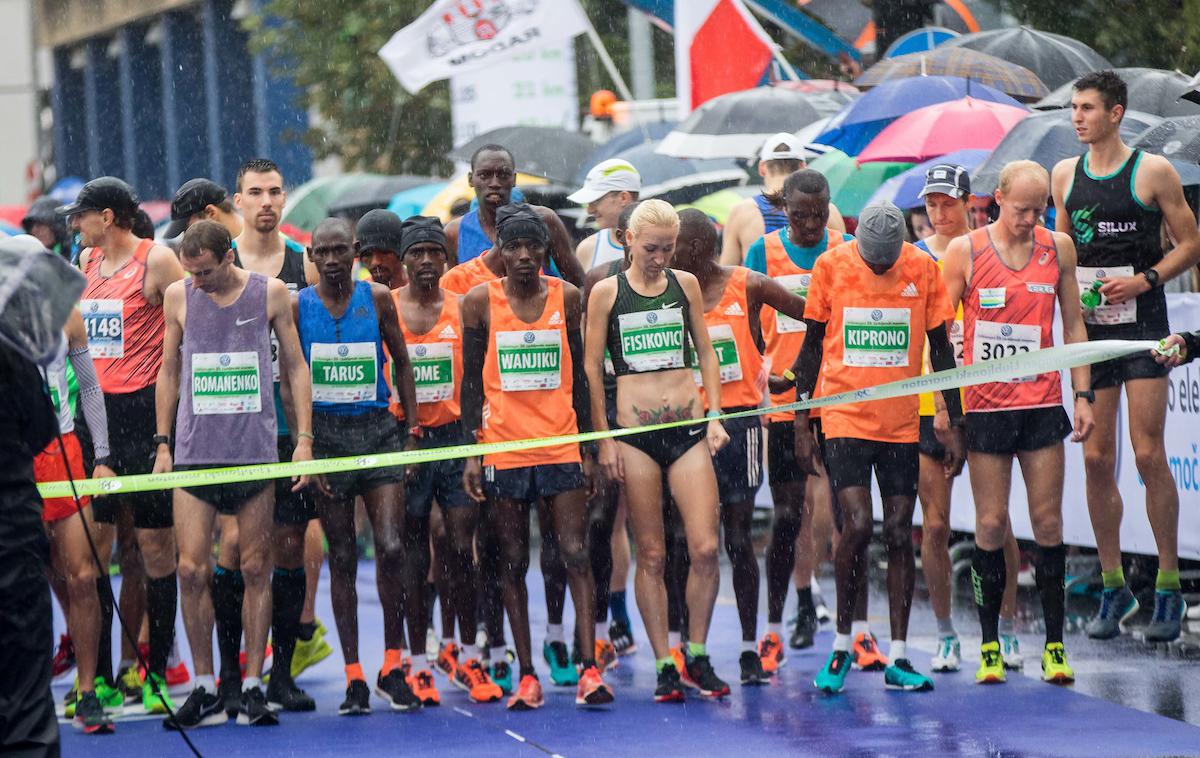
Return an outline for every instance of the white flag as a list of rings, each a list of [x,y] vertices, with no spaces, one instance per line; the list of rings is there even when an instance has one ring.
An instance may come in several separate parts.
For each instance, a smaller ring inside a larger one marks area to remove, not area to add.
[[[577,0],[437,0],[412,23],[394,34],[378,53],[405,89],[414,94],[431,82],[448,78],[459,73],[482,69],[513,53],[534,49],[584,33],[588,27],[587,17]]]

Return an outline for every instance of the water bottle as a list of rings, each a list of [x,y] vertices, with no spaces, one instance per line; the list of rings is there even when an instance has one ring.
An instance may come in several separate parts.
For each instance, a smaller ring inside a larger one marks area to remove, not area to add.
[[[1104,298],[1100,291],[1103,283],[1096,281],[1086,290],[1080,295],[1080,301],[1083,308],[1087,310],[1093,310],[1103,303]]]

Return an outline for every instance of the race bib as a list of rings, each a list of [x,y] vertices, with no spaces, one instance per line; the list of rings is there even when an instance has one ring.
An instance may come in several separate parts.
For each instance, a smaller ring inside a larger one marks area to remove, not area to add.
[[[712,345],[717,356],[720,372],[720,380],[721,384],[740,381],[743,377],[742,369],[736,341],[733,334],[730,324],[720,324],[707,327]],[[690,346],[689,351],[693,368],[693,376],[697,386],[702,386],[702,376],[699,366],[699,359],[694,346]]]
[[[557,329],[543,330],[505,331],[496,333],[497,362],[503,391],[522,391],[558,389],[561,385],[562,332]]]
[[[949,334],[949,338],[954,350],[956,365],[962,367],[964,359],[964,326],[962,320],[957,319],[952,322]]]
[[[910,342],[910,308],[884,308],[880,309],[843,307],[843,319],[844,365],[858,367],[908,367],[908,349]]]
[[[194,415],[258,413],[262,410],[259,369],[259,354],[252,351],[227,353],[197,353],[192,355],[192,411]]]
[[[979,320],[976,322],[973,343],[973,357],[975,361],[986,361],[1013,356],[1022,353],[1028,353],[1040,349],[1041,327],[1037,325],[1009,324]],[[1026,382],[1035,380],[1037,376],[1026,376],[1013,381]]]
[[[451,399],[454,392],[453,355],[453,343],[435,343],[408,344],[407,348],[413,373],[418,404],[435,403]]]
[[[642,372],[681,368],[685,365],[683,346],[684,327],[682,308],[663,308],[658,310],[619,314],[619,331],[623,356],[631,371]]]
[[[123,301],[119,299],[107,299],[91,300],[85,299],[80,302],[80,309],[83,316],[88,339],[90,352],[93,358],[102,359],[118,359],[124,357],[123,322]]]
[[[272,382],[277,384],[280,380],[279,355],[280,344],[273,330],[270,335],[271,349],[271,360]]]
[[[377,400],[376,381],[378,373],[376,358],[376,345],[372,342],[351,343],[313,343],[311,348],[312,397],[314,402],[346,403],[361,402],[371,402]]]
[[[796,295],[807,298],[811,275],[807,274],[790,275],[775,277],[775,281]],[[780,312],[776,312],[776,319],[777,331],[782,334],[802,332],[806,331],[806,325],[804,321],[795,319]]]
[[[1125,303],[1117,304],[1104,303],[1093,309],[1083,309],[1085,323],[1100,325],[1132,324],[1137,322],[1137,301],[1135,297]],[[1081,293],[1092,287],[1094,282],[1103,277],[1127,277],[1135,275],[1132,266],[1097,268],[1076,266],[1076,277]]]

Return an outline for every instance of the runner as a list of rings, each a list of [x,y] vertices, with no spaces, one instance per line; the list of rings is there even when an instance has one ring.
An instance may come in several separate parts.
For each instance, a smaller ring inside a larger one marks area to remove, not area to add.
[[[119,476],[150,473],[155,444],[154,387],[162,357],[163,323],[162,301],[167,287],[184,276],[175,254],[168,248],[134,236],[131,230],[138,208],[136,196],[126,183],[114,177],[100,177],[85,184],[75,202],[57,209],[80,235],[80,266],[88,280],[80,303],[91,352],[110,419],[111,469]],[[97,540],[103,562],[109,559],[119,509],[130,508],[145,577],[149,638],[148,674],[141,687],[143,708],[149,713],[164,714],[171,707],[164,676],[173,642],[177,599],[176,554],[170,498],[164,491],[110,496],[94,501],[91,512],[98,525]],[[111,619],[101,618],[100,648],[111,643]],[[127,679],[125,670],[118,678]]]
[[[787,226],[786,212],[779,204],[771,202],[768,198],[779,193],[785,180],[791,175],[805,168],[806,162],[803,147],[793,134],[781,132],[766,140],[759,154],[758,172],[765,185],[761,194],[741,201],[732,208],[724,228],[720,264],[725,265],[742,265],[751,245],[763,236]],[[845,233],[845,223],[835,206],[829,203],[827,227]]]
[[[1078,137],[1088,148],[1086,156],[1064,160],[1055,166],[1052,180],[1058,231],[1070,234],[1079,250],[1079,265],[1076,272],[1081,291],[1099,283],[1103,304],[1084,313],[1088,339],[1159,339],[1169,334],[1163,285],[1200,262],[1200,239],[1195,218],[1184,197],[1179,176],[1166,158],[1129,148],[1120,137],[1120,124],[1127,106],[1126,82],[1110,70],[1091,73],[1075,81],[1071,117]],[[1116,483],[1117,427],[1120,389],[1125,388],[1129,434],[1140,479],[1145,483],[1147,515],[1157,544],[1159,560],[1153,617],[1143,634],[1147,642],[1169,642],[1179,637],[1184,610],[1178,563],[1179,494],[1167,461],[1164,438],[1169,369],[1145,354],[1098,363],[1091,371],[1096,429],[1084,446],[1088,505],[1102,569],[1104,588],[1099,615],[1085,628],[1090,638],[1107,639],[1119,636],[1122,624],[1138,611],[1138,602],[1126,585],[1121,563],[1120,530],[1124,505]],[[1164,256],[1160,237],[1163,221],[1177,246]]]
[[[718,362],[703,319],[703,297],[694,275],[669,269],[680,219],[668,203],[652,199],[637,205],[625,236],[630,248],[630,268],[594,286],[589,301],[586,369],[589,378],[592,417],[598,428],[607,428],[603,382],[604,351],[607,346],[617,377],[617,424],[622,427],[700,417],[700,399],[693,377],[690,345],[695,345],[708,405],[706,417],[719,416],[721,392]],[[696,425],[600,441],[600,462],[607,477],[624,485],[639,555],[634,587],[656,660],[658,680],[655,696],[657,702],[683,701],[683,680],[668,646],[662,484],[664,471],[687,532],[691,564],[687,590],[689,629],[685,670],[686,682],[707,698],[727,696],[730,687],[715,675],[705,645],[719,584],[717,484],[711,458],[730,441],[720,421],[710,420],[706,426]]]
[[[384,375],[384,346],[393,360],[398,393],[407,418],[416,418],[416,402],[410,363],[393,302],[385,286],[352,278],[355,251],[348,222],[329,218],[316,227],[308,257],[319,268],[320,280],[293,300],[303,351],[312,373],[314,453],[319,459],[395,452],[415,447],[415,441],[387,410],[390,393]],[[346,670],[347,690],[338,715],[364,715],[370,712],[370,690],[359,659],[356,576],[357,562],[354,498],[361,495],[371,524],[376,554],[376,582],[384,617],[385,658],[374,689],[396,711],[416,711],[422,704],[406,682],[402,652],[403,635],[404,509],[404,470],[400,467],[378,467],[333,474],[318,478],[317,510],[329,544],[331,595]]]
[[[705,214],[692,208],[679,212],[680,228],[672,265],[695,276],[703,296],[704,318],[720,367],[722,412],[729,413],[757,409],[763,398],[767,376],[761,347],[763,340],[759,312],[775,309],[791,320],[801,321],[804,314],[804,299],[775,280],[743,267],[722,266],[718,262],[719,247],[716,230]],[[717,480],[726,550],[732,565],[734,588],[742,630],[742,651],[739,661],[743,686],[768,683],[769,675],[764,671],[757,644],[757,620],[759,589],[759,572],[751,536],[755,495],[762,481],[762,423],[759,415],[723,421],[731,441],[712,460]]]
[[[407,611],[409,632],[414,646],[412,688],[425,705],[437,705],[439,698],[425,656],[417,653],[417,640],[423,638],[429,610],[426,584],[430,561],[430,513],[435,500],[441,510],[446,531],[445,554],[438,557],[446,566],[446,581],[451,591],[440,600],[452,607],[459,624],[461,646],[451,641],[439,650],[438,661],[444,663],[453,684],[467,691],[474,702],[498,701],[503,694],[484,669],[476,643],[476,577],[473,544],[480,509],[462,488],[463,463],[461,458],[422,464],[408,481],[406,496]],[[408,285],[391,291],[414,373],[418,410],[417,423],[409,427],[422,449],[465,444],[460,421],[460,394],[463,367],[462,330],[458,297],[438,287],[448,256],[442,224],[437,218],[414,216],[404,221],[398,251],[407,271]]]
[[[407,282],[401,249],[402,222],[398,215],[386,209],[374,209],[363,215],[355,226],[355,244],[360,266],[369,271],[373,280],[393,290],[405,286]]]
[[[609,159],[598,164],[588,172],[582,188],[568,197],[571,202],[586,206],[587,214],[596,221],[598,231],[580,242],[576,250],[576,256],[585,271],[616,261],[622,261],[625,257],[623,245],[616,239],[614,229],[618,218],[624,208],[637,202],[641,186],[641,178],[635,167],[627,161],[619,159]]]
[[[939,439],[948,429],[948,412],[935,393],[920,395],[920,475],[918,489],[923,518],[921,552],[922,566],[940,638],[930,669],[935,672],[958,671],[961,661],[961,645],[951,617],[952,604],[951,563],[949,552],[951,491],[953,481],[945,476],[944,464],[946,449]],[[916,247],[929,253],[942,267],[946,250],[952,240],[969,233],[966,201],[970,196],[970,181],[966,169],[952,164],[938,164],[927,170],[925,184],[921,192],[927,216],[934,230],[932,235],[915,243]],[[1000,613],[1000,645],[1006,668],[1020,669],[1021,661],[1015,623],[1020,552],[1010,527],[1004,540],[1006,587]],[[963,352],[962,309],[960,305],[950,331],[957,363],[961,365]],[[928,371],[927,358],[923,367]]]
[[[1063,649],[1065,548],[1062,542],[1062,505],[1064,466],[1063,439],[1070,433],[1074,442],[1084,442],[1093,429],[1089,367],[1085,365],[1071,370],[1074,392],[1074,429],[1063,408],[1059,372],[1044,373],[1021,381],[982,384],[966,388],[966,431],[971,485],[976,512],[976,544],[971,575],[982,629],[981,663],[975,678],[981,683],[1006,681],[996,625],[1006,583],[1006,559],[1002,548],[1008,531],[1008,497],[1013,457],[1019,461],[1027,492],[1035,543],[1034,562],[1046,629],[1046,642],[1042,657],[1042,677],[1047,682],[1068,683],[1075,679]],[[1031,161],[1016,161],[1003,167],[996,196],[1000,211],[997,221],[951,242],[944,258],[944,277],[952,305],[963,305],[965,364],[1040,350],[1054,345],[1052,329],[1057,298],[1066,343],[1086,342],[1087,336],[1081,317],[1075,270],[1075,247],[1068,236],[1037,225],[1045,209],[1051,180],[1045,169]]]
[[[945,324],[953,318],[939,270],[929,255],[904,242],[904,216],[894,205],[869,205],[860,215],[856,239],[819,256],[814,267],[806,307],[806,331],[796,388],[800,397],[821,397],[920,375],[923,343],[928,340],[934,369],[953,368],[954,355]],[[867,551],[873,528],[870,484],[873,470],[883,503],[883,538],[887,548],[891,640],[884,686],[911,691],[932,690],[932,680],[914,670],[905,650],[915,571],[912,543],[912,517],[917,493],[919,428],[916,396],[827,407],[821,414],[827,472],[844,519],[836,556],[837,630],[831,655],[813,683],[828,695],[842,691],[850,663],[852,619],[859,588],[866,578]],[[958,475],[963,462],[961,402],[958,391],[943,392],[953,428],[945,435],[947,476]],[[805,412],[799,412],[795,424],[796,457],[800,465],[813,474],[814,438]]]
[[[194,178],[181,185],[175,194],[170,210],[171,222],[164,232],[164,239],[172,240],[183,234],[191,225],[200,220],[213,220],[224,226],[233,239],[241,235],[244,227],[242,218],[235,210],[234,202],[229,198],[225,188],[206,178]]]
[[[474,288],[463,301],[464,369],[462,404],[464,429],[483,443],[591,431],[586,386],[581,367],[581,298],[576,288],[557,279],[539,276],[551,238],[540,213],[528,205],[516,204],[503,208],[497,217],[498,241],[509,276]],[[613,693],[603,681],[592,655],[593,586],[587,553],[586,482],[578,445],[569,444],[510,454],[497,454],[466,460],[463,479],[467,494],[478,503],[488,500],[486,514],[499,547],[502,588],[520,666],[520,684],[508,703],[509,710],[538,709],[544,701],[532,658],[525,576],[529,560],[529,506],[540,497],[549,501],[555,537],[566,566],[576,613],[576,636],[584,652],[575,704],[591,706],[612,703]]]

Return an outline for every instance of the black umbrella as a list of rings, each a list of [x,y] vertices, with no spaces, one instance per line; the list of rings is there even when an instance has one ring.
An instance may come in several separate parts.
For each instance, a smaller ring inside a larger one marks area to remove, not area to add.
[[[1032,70],[1048,87],[1058,87],[1088,72],[1112,68],[1112,64],[1085,44],[1069,37],[1021,26],[979,32],[958,37],[943,43],[943,47],[972,49],[992,55]]]
[[[328,208],[329,215],[347,218],[355,221],[370,210],[387,208],[393,196],[402,191],[437,181],[431,177],[408,175],[396,175],[394,176],[372,176],[364,178],[336,197]]]
[[[1189,78],[1179,72],[1150,68],[1121,68],[1113,70],[1126,82],[1128,90],[1128,108],[1146,113],[1167,117],[1184,116],[1200,114],[1200,105],[1181,98],[1188,86]],[[1075,79],[1052,92],[1032,107],[1044,110],[1070,107]]]
[[[991,194],[997,186],[1001,169],[1010,162],[1025,159],[1033,160],[1050,171],[1059,160],[1083,154],[1087,147],[1078,141],[1068,110],[1054,110],[1033,113],[1017,123],[997,146],[988,159],[981,164],[971,176],[972,192],[976,194]],[[1129,144],[1143,131],[1159,124],[1163,119],[1153,115],[1130,111],[1125,114],[1121,127],[1121,138]]]
[[[555,127],[504,127],[485,132],[447,154],[453,160],[468,162],[477,149],[488,144],[502,145],[514,155],[517,171],[542,177],[565,184],[569,184],[595,147],[594,143],[584,135]]]
[[[1164,119],[1166,120],[1143,133],[1130,145],[1147,151],[1163,155],[1174,160],[1200,162],[1200,115]]]

